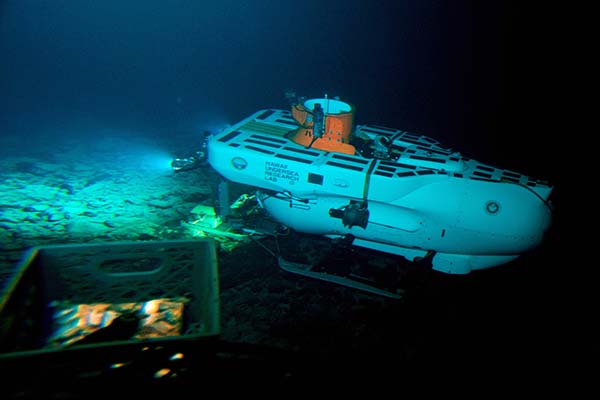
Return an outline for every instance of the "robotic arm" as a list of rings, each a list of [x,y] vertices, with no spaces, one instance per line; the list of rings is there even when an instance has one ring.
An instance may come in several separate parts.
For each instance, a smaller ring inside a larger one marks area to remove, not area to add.
[[[207,150],[208,140],[210,136],[210,132],[204,131],[202,134],[202,143],[199,150],[192,155],[188,157],[182,158],[176,158],[172,160],[171,165],[174,172],[179,172],[191,170],[202,166],[206,165],[207,161]]]

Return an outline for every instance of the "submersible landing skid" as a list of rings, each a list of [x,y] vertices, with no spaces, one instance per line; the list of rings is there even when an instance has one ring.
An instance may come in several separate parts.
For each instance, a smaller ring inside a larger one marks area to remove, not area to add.
[[[369,277],[364,274],[352,273],[340,274],[331,271],[331,266],[324,262],[326,255],[316,262],[308,263],[292,261],[282,254],[281,247],[279,243],[279,233],[282,229],[287,231],[288,227],[282,227],[275,221],[266,214],[256,225],[247,220],[242,231],[249,233],[251,238],[271,255],[277,259],[278,266],[284,271],[306,277],[320,280],[381,296],[393,299],[401,299],[405,291],[399,288],[388,289],[377,286],[376,280]],[[277,252],[273,251],[260,242],[256,237],[273,237],[277,242]],[[346,255],[344,263],[349,264],[350,255]],[[225,184],[221,189],[228,188]]]
[[[318,272],[313,270],[313,266],[309,264],[298,263],[289,261],[282,257],[278,257],[278,264],[280,268],[288,272],[341,285],[378,295],[394,299],[400,299],[404,291],[399,289],[397,293],[379,288],[365,283],[362,283],[354,279],[324,272]]]

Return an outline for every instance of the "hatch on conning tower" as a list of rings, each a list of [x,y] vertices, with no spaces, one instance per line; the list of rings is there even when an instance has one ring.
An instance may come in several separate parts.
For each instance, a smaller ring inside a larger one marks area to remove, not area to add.
[[[354,108],[351,104],[335,99],[329,99],[326,94],[325,97],[306,100],[302,103],[292,104],[291,110],[294,119],[301,126],[288,137],[294,142],[307,147],[326,151],[343,153],[348,154],[355,154],[355,147],[349,143],[353,127]]]

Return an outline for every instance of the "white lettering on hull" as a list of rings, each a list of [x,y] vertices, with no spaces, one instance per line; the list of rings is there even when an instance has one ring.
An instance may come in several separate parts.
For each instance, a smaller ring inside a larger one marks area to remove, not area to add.
[[[288,181],[289,184],[292,185],[300,179],[298,172],[288,168],[288,165],[283,163],[270,161],[265,161],[264,178],[268,181],[275,182]]]

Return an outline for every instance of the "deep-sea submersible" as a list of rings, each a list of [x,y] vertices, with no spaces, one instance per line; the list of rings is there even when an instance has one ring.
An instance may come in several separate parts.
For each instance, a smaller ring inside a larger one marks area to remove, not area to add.
[[[291,109],[261,109],[233,125],[209,137],[205,151],[209,165],[227,180],[255,187],[259,204],[278,222],[296,231],[336,238],[346,237],[355,245],[402,256],[410,261],[428,258],[433,269],[451,274],[463,274],[504,264],[537,247],[542,241],[551,223],[552,209],[549,198],[553,188],[549,183],[517,172],[488,165],[449,149],[433,138],[385,126],[354,124],[354,105],[336,98],[297,99],[293,94],[288,97]]]

